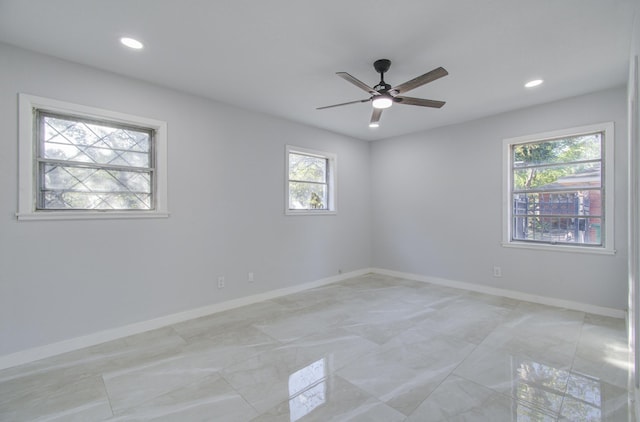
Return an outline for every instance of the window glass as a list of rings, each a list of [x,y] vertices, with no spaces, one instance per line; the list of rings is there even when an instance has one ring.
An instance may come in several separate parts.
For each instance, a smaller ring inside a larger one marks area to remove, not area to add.
[[[111,124],[106,122],[96,122],[76,117],[55,115],[39,111],[37,118],[39,128],[38,135],[38,195],[37,208],[45,210],[57,209],[94,210],[133,210],[138,209],[149,210],[153,208],[152,182],[153,178],[151,148],[153,131],[149,129],[142,129]]]
[[[287,202],[286,207],[288,213],[302,213],[306,211],[310,213],[325,212],[335,212],[335,158],[333,154],[287,146]]]
[[[327,192],[327,164],[328,160],[325,158],[312,156],[296,153],[289,153],[289,205],[290,209],[328,209]]]

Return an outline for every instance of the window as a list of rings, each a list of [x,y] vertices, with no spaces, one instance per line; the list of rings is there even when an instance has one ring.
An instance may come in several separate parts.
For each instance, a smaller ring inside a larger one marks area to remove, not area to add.
[[[334,214],[336,210],[336,195],[335,191],[336,175],[336,156],[333,154],[290,146],[286,146],[286,169],[287,173],[286,194],[286,214]]]
[[[166,217],[166,123],[158,121],[42,98],[20,94],[19,172],[19,219],[115,218],[122,217]]]
[[[508,246],[551,248],[557,250],[589,251],[613,253],[613,122],[524,137],[505,140],[506,185],[504,190],[506,211],[503,245]]]

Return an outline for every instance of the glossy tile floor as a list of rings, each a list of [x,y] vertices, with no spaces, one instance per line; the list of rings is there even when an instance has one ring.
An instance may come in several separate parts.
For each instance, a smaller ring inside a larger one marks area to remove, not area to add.
[[[6,370],[0,372],[0,421],[289,421],[628,421],[627,356],[624,321],[373,274],[205,317]]]

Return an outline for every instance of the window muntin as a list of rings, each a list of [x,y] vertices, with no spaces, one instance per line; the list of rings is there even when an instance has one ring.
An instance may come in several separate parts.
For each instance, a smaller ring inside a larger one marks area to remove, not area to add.
[[[595,250],[613,253],[613,212],[612,166],[606,163],[607,157],[612,156],[613,144],[613,124],[603,124],[535,136],[505,140],[508,156],[507,218],[504,245],[509,246],[520,245],[574,248],[584,250]]]
[[[153,196],[153,180],[154,176],[152,147],[153,143],[153,129],[114,124],[104,121],[95,121],[83,118],[36,111],[38,147],[37,210],[150,210],[154,209]]]
[[[328,153],[287,146],[287,159],[286,210],[288,214],[307,213],[328,213],[335,212],[335,155]]]
[[[19,135],[18,220],[29,220],[144,218],[168,217],[167,198],[167,123],[162,121],[25,94],[19,94]]]

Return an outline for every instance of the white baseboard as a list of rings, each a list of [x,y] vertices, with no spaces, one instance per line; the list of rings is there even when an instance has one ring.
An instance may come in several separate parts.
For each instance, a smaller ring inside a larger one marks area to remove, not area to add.
[[[486,286],[478,284],[456,281],[440,278],[413,274],[396,271],[377,268],[372,268],[371,272],[389,276],[430,283],[442,286],[460,289],[498,296],[557,307],[580,311],[588,313],[616,318],[626,318],[626,310],[605,307],[550,297],[535,295],[517,291]]]
[[[370,273],[370,269],[366,268],[306,283],[231,300],[153,319],[106,330],[91,334],[20,351],[0,357],[0,370],[87,347],[152,330],[189,320],[247,305],[287,295],[333,283]]]
[[[0,370],[87,347],[152,330],[192,319],[283,296],[330,284],[351,278],[373,273],[423,282],[487,294],[581,311],[594,314],[618,318],[624,318],[626,314],[624,310],[603,307],[525,293],[475,284],[376,268],[366,268],[322,279],[293,286],[244,297],[132,324],[25,350],[6,355],[0,357]]]

